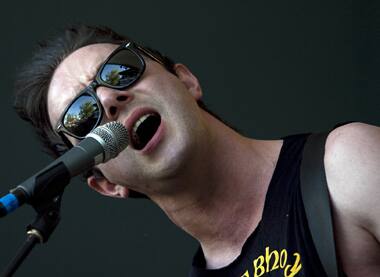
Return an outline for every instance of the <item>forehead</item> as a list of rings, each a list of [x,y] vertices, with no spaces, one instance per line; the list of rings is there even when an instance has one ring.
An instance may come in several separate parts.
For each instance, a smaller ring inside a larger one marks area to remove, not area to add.
[[[51,124],[55,126],[61,114],[65,108],[78,92],[90,83],[94,78],[99,67],[107,58],[118,45],[101,43],[103,44],[94,44],[83,47],[75,51],[65,58],[57,68],[52,77],[49,87],[47,98],[48,111]]]

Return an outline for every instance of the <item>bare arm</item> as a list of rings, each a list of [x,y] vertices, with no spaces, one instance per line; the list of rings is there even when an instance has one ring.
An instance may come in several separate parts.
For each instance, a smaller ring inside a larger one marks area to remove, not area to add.
[[[333,210],[335,234],[338,252],[346,272],[353,276],[366,273],[362,276],[375,276],[380,270],[380,157],[380,128],[362,123],[352,123],[336,129],[329,135],[326,145],[325,165],[328,184]]]

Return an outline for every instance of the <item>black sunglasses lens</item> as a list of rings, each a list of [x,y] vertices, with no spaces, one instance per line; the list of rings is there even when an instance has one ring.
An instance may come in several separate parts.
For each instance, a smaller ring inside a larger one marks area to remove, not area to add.
[[[63,120],[63,124],[66,129],[73,134],[80,137],[84,137],[95,128],[98,123],[100,115],[100,109],[97,103],[96,99],[89,95],[84,94],[76,99],[67,110]]]
[[[133,52],[127,49],[121,50],[111,57],[111,59],[105,64],[100,73],[100,77],[102,81],[112,86],[117,87],[125,87],[131,84],[139,78],[142,73],[144,65],[141,59]]]

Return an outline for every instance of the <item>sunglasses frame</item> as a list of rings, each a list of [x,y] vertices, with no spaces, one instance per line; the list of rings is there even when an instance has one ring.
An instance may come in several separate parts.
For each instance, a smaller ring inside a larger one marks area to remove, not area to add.
[[[69,109],[70,109],[74,102],[78,100],[83,95],[87,94],[96,100],[96,102],[99,108],[99,116],[97,121],[93,128],[87,133],[89,133],[99,126],[99,125],[102,120],[104,112],[104,108],[96,94],[96,89],[101,86],[118,90],[122,90],[130,87],[138,81],[143,74],[145,70],[146,65],[145,61],[143,57],[139,52],[157,62],[166,68],[164,61],[149,50],[130,41],[129,41],[122,44],[111,53],[103,63],[100,68],[97,72],[95,79],[86,87],[80,91],[76,97],[69,103],[61,115],[56,126],[55,131],[62,139],[65,144],[70,148],[74,147],[73,146],[69,139],[63,134],[65,134],[80,140],[85,138],[85,136],[79,136],[74,134],[70,131],[64,126],[64,119]],[[101,75],[102,71],[109,61],[112,58],[118,53],[123,50],[127,50],[132,52],[140,60],[142,67],[137,77],[133,81],[126,85],[118,86],[111,85],[106,82],[102,80]]]

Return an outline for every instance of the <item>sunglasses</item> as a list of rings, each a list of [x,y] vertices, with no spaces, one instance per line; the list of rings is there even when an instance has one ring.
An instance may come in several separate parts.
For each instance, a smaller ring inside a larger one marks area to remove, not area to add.
[[[164,61],[148,50],[132,42],[126,42],[119,47],[114,51],[110,55],[101,66],[93,82],[79,93],[65,109],[60,118],[56,127],[56,131],[68,146],[72,147],[72,143],[62,134],[66,134],[77,139],[84,139],[87,134],[100,125],[104,113],[104,109],[96,93],[96,88],[102,86],[118,90],[124,90],[136,83],[143,74],[146,66],[142,54],[143,54],[166,67]]]

